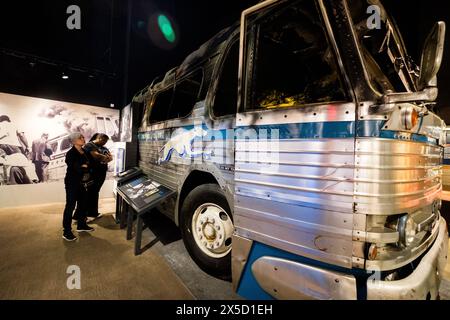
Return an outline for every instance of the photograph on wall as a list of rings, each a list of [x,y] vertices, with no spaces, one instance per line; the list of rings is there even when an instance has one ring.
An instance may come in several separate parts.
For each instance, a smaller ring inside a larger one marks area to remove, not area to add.
[[[120,140],[122,142],[131,142],[132,140],[132,114],[131,105],[129,104],[122,109],[121,114]]]
[[[65,155],[72,146],[68,135],[73,132],[79,132],[83,134],[87,141],[96,133],[106,133],[110,138],[106,146],[114,155],[115,149],[115,142],[119,142],[119,111],[112,109],[24,96],[0,93],[0,185],[26,184],[62,181],[66,172]],[[109,178],[113,175],[115,165],[113,160],[109,165]]]

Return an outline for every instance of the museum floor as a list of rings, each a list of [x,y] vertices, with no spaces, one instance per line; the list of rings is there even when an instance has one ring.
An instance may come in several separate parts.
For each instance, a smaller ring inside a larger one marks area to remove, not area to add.
[[[144,231],[143,244],[148,244],[146,250],[139,256],[132,255],[134,242],[125,240],[125,230],[120,230],[113,220],[114,203],[113,199],[102,201],[101,210],[106,215],[92,224],[96,229],[93,233],[82,234],[77,242],[69,243],[62,239],[60,227],[63,204],[57,204],[9,209],[0,209],[0,293],[0,299],[241,299],[232,290],[231,283],[213,278],[200,270],[186,253],[178,230],[170,220],[161,214],[153,214],[146,222],[151,228]],[[81,273],[81,289],[68,290],[67,281],[71,275],[67,273],[67,268],[71,265],[79,266]],[[450,259],[441,285],[441,299],[450,299]]]
[[[143,244],[149,244],[147,249],[138,257],[133,254],[134,242],[125,240],[125,230],[121,230],[114,221],[112,213],[115,209],[114,199],[102,200],[100,212],[107,214],[91,225],[97,229],[91,233],[82,233],[77,242],[66,242],[61,237],[61,215],[64,204],[56,204],[5,209],[0,210],[0,299],[240,299],[232,290],[231,283],[213,278],[199,269],[191,259],[184,248],[178,228],[167,218],[159,213],[150,217],[151,229],[144,230]],[[70,275],[65,272],[70,265],[80,266],[81,276],[81,290],[67,288],[66,282]]]

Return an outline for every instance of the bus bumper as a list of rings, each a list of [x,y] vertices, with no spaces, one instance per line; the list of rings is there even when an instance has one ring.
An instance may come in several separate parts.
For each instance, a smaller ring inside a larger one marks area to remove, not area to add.
[[[439,287],[447,259],[448,241],[448,233],[445,219],[441,217],[439,228],[439,233],[433,245],[422,259],[416,269],[407,277],[403,279],[394,281],[385,281],[369,279],[367,282],[367,300],[404,300],[437,299],[439,294]]]

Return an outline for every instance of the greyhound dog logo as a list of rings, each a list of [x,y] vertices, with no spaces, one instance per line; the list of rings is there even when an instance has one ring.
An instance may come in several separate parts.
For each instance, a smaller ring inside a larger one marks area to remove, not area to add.
[[[158,164],[169,161],[171,156],[174,149],[182,159],[187,157],[192,158],[204,155],[208,158],[210,157],[210,153],[202,151],[196,151],[192,150],[192,145],[195,138],[199,137],[199,138],[203,137],[207,135],[207,131],[199,127],[195,127],[194,129],[184,132],[171,138],[164,146],[160,151],[160,154],[162,151],[162,156],[158,160]]]

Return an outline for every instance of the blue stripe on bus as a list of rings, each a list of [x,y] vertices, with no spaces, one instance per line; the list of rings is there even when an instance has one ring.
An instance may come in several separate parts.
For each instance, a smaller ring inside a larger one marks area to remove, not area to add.
[[[341,121],[337,122],[319,122],[297,123],[285,124],[265,125],[242,127],[236,128],[236,138],[244,138],[250,136],[253,130],[259,133],[262,130],[267,130],[267,138],[270,139],[278,136],[281,139],[294,139],[299,138],[310,139],[333,138],[350,138],[355,136],[355,122],[349,121]],[[273,130],[279,131],[277,133]]]
[[[403,136],[408,134],[408,140],[425,143],[437,144],[437,140],[426,136],[412,133],[411,134],[388,130],[382,130],[385,123],[385,120],[366,120],[362,121],[348,121],[316,122],[281,124],[259,125],[240,127],[236,127],[234,139],[238,138],[242,139],[256,137],[257,133],[261,139],[261,135],[268,139],[320,139],[343,138],[364,137],[374,137],[399,140],[404,140]],[[152,131],[138,133],[138,141],[158,141],[169,140],[174,130],[166,129]],[[202,138],[205,141],[209,141],[213,136],[215,141],[227,139],[233,131],[232,129],[210,130],[204,123],[202,128],[208,131],[208,135]],[[194,128],[193,124],[188,126],[180,127],[185,130],[190,130]]]
[[[357,137],[376,137],[389,139],[404,140],[400,137],[402,137],[402,132],[400,132],[389,130],[382,130],[385,123],[385,120],[369,120],[365,121],[358,121],[357,128]],[[413,133],[412,134],[404,133],[403,135],[408,134],[409,136],[409,140],[413,141],[426,143],[437,144],[437,140],[426,136]]]

